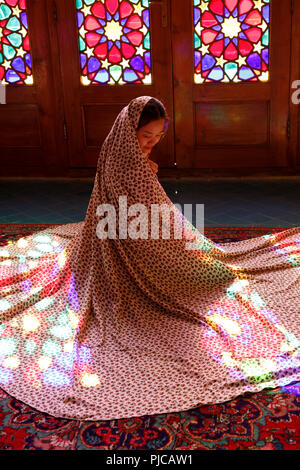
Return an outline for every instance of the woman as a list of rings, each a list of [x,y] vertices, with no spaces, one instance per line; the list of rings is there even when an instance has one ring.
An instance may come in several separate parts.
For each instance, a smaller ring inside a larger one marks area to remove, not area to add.
[[[141,114],[136,132],[139,144],[141,149],[148,158],[149,163],[155,175],[158,171],[158,165],[149,159],[149,156],[153,147],[157,145],[167,132],[169,121],[166,111],[162,103],[154,98],[148,101]]]
[[[139,96],[122,109],[101,148],[93,190],[84,222],[54,227],[21,239],[2,248],[0,306],[2,313],[0,344],[0,385],[6,392],[39,410],[57,417],[84,420],[106,420],[185,410],[204,404],[224,402],[245,393],[282,386],[300,379],[299,334],[299,259],[300,227],[235,243],[216,244],[199,233],[183,216],[167,196],[149,164],[149,152],[167,129],[168,117],[161,103],[149,96]],[[152,207],[170,209],[169,218],[154,218]],[[197,249],[187,249],[191,241]]]

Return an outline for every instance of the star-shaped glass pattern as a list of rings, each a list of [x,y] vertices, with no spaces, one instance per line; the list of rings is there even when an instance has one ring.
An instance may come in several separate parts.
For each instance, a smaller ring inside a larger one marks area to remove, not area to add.
[[[194,40],[194,82],[198,84],[213,82],[230,82],[269,81],[269,52],[270,18],[270,0],[193,0]]]
[[[149,0],[76,0],[77,25],[79,34],[79,49],[81,73],[81,84],[86,85],[97,84],[120,85],[133,83],[146,84],[151,84],[150,20],[149,5]]]
[[[30,43],[28,33],[28,27],[26,9],[26,4],[25,0],[0,0],[0,83],[7,84],[33,85],[32,68],[30,50]]]

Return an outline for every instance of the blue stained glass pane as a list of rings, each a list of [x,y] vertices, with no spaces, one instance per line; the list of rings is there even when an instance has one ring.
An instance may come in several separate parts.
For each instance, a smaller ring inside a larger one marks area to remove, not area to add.
[[[232,14],[233,17],[237,17],[238,15],[238,8],[235,8],[235,9]]]
[[[106,21],[102,19],[98,19],[99,23],[103,26],[106,26],[107,22]]]
[[[220,25],[216,25],[211,28],[210,29],[217,31],[218,31],[222,30],[222,26]]]
[[[21,22],[24,26],[27,30],[28,28],[27,16],[26,12],[22,12],[20,16]]]
[[[243,66],[242,66],[239,72],[239,78],[243,80],[248,80],[254,77],[255,75],[251,69],[247,67]]]
[[[224,9],[224,16],[227,18],[231,16],[231,11],[230,13],[226,7]]]
[[[117,21],[119,20],[119,13],[118,11],[115,13],[114,20]]]
[[[222,24],[224,20],[225,19],[221,16],[217,15],[215,15],[216,18],[220,24]]]
[[[144,58],[146,63],[149,68],[151,68],[151,59],[150,52],[146,52],[144,55]]]
[[[228,37],[225,37],[224,40],[224,45],[225,47],[229,44],[230,40]]]
[[[105,32],[106,31],[102,28],[100,28],[95,31],[95,32],[99,34],[104,34]]]
[[[116,41],[116,46],[120,49],[121,49],[121,45],[120,41]]]
[[[27,53],[25,56],[25,61],[28,66],[30,69],[32,68],[31,57],[30,53]]]
[[[200,18],[200,10],[195,8],[194,9],[194,24],[195,26],[198,22]]]
[[[214,63],[215,65],[215,60],[211,55],[207,54],[203,57],[202,64],[202,70],[205,71],[213,67]]]
[[[132,31],[131,29],[124,27],[123,29],[123,33],[126,34]]]
[[[223,33],[221,33],[217,35],[215,41],[217,41],[223,39]]]
[[[262,57],[265,63],[268,64],[269,64],[269,50],[267,49],[263,49],[262,52]]]
[[[239,34],[239,38],[241,39],[248,40],[248,39],[244,33],[240,32]]]
[[[94,57],[91,57],[88,62],[88,69],[89,73],[91,73],[99,69],[101,65],[99,61],[99,60]]]
[[[224,75],[224,73],[221,67],[216,67],[209,73],[208,78],[213,80],[215,81],[219,81],[223,79]]]
[[[250,66],[250,67],[258,69],[262,68],[261,67],[261,61],[260,57],[258,53],[253,53],[248,56],[247,62]]]
[[[194,57],[195,61],[195,66],[197,67],[201,59],[201,53],[199,51],[195,51]]]
[[[262,15],[266,22],[267,23],[269,24],[270,20],[270,7],[267,5],[262,8]]]
[[[144,64],[142,58],[140,56],[136,56],[138,57],[134,57],[130,62],[130,66],[131,64],[132,68],[141,72],[145,71],[144,70]]]
[[[18,74],[14,71],[10,69],[9,69],[6,74],[6,80],[10,83],[14,83],[20,80],[20,78]]]
[[[120,23],[123,27],[124,25],[127,21],[127,18],[123,19],[120,21]]]
[[[238,20],[242,23],[243,22],[247,15],[248,14],[245,14],[240,16],[239,15]]]
[[[237,47],[238,47],[238,38],[234,37],[232,40],[233,44]]]
[[[142,15],[143,17],[143,21],[148,28],[149,28],[150,24],[149,15],[149,10],[144,10]]]
[[[139,78],[134,71],[130,70],[131,69],[126,69],[124,72],[124,79],[128,82],[132,82],[139,79]]]
[[[121,38],[123,42],[130,43],[130,42],[126,36],[122,36]]]
[[[94,80],[99,82],[102,83],[106,83],[109,79],[109,75],[107,71],[108,70],[103,69],[99,71],[94,78]]]
[[[23,61],[21,57],[18,57],[12,61],[12,65],[17,71],[25,73],[25,66]]]
[[[111,21],[112,19],[112,17],[108,11],[107,9],[106,11],[106,17],[107,21]]]
[[[79,29],[82,25],[84,21],[84,17],[83,13],[79,12],[77,12],[77,25]]]
[[[112,42],[114,41],[109,40],[108,43],[108,49],[109,51],[112,47],[114,43]]]
[[[85,54],[80,54],[80,61],[82,70],[84,68],[86,64],[87,58]]]
[[[107,40],[106,36],[103,36],[100,41],[100,44],[106,42]]]

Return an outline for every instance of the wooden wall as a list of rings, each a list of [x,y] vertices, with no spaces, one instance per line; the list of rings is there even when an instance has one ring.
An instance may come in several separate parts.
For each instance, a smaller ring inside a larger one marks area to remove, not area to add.
[[[96,85],[84,86],[80,80],[77,22],[75,0],[27,0],[28,29],[34,84],[30,85],[6,85],[6,105],[0,105],[0,176],[50,176],[77,177],[94,176],[100,148],[118,113],[132,98],[142,95],[150,95],[162,100],[171,118],[168,135],[150,157],[159,164],[158,177],[170,177],[214,175],[300,175],[300,103],[293,102],[292,97],[296,95],[300,102],[300,2],[291,0],[272,0],[270,63],[270,79],[264,82],[222,83],[194,83],[193,44],[193,1],[184,0],[154,0],[150,7],[152,84]],[[2,40],[7,33],[2,29]]]

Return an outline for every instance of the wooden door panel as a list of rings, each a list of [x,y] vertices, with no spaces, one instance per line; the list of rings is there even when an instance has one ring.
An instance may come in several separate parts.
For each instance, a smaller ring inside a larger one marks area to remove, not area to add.
[[[234,82],[219,82],[211,80],[210,82],[194,83],[194,78],[193,5],[193,1],[185,2],[174,0],[172,21],[173,29],[175,90],[174,88],[176,148],[176,158],[177,168],[195,168],[286,167],[288,163],[287,151],[288,145],[287,127],[289,111],[289,69],[291,34],[290,0],[271,1],[271,33],[269,69],[270,77],[268,81],[256,81]],[[208,46],[206,37],[202,31],[203,65],[205,56],[210,54],[209,47],[213,48],[213,42]],[[211,25],[214,16],[211,11],[204,21],[210,19]],[[230,16],[227,11],[222,26]],[[203,0],[194,3],[205,5]],[[256,5],[259,9],[260,2],[256,0]],[[213,0],[214,7],[218,4]],[[227,38],[225,33],[224,45]]]
[[[14,7],[9,5],[5,2],[1,4],[2,21],[0,23],[2,52],[6,49],[7,56],[0,66],[0,78],[6,86],[6,104],[1,105],[0,122],[1,175],[12,176],[44,175],[51,172],[50,167],[61,163],[58,138],[55,131],[55,127],[58,119],[54,89],[54,81],[48,25],[48,12],[46,0],[30,0],[26,6],[24,0],[19,0]],[[11,44],[8,38],[11,34],[10,25],[23,40],[21,44],[16,38],[15,49],[11,48]],[[22,60],[26,63],[25,67],[22,73]],[[21,27],[16,28],[17,21]],[[9,78],[13,76],[13,83]]]
[[[99,32],[111,27],[112,22],[119,23],[112,14],[108,15],[103,19],[103,8],[109,3],[103,2],[89,2],[89,8],[77,9],[73,0],[57,1],[57,23],[60,46],[60,59],[63,88],[70,174],[74,175],[82,169],[95,168],[96,166],[101,146],[119,112],[132,99],[141,95],[147,95],[155,97],[163,101],[172,120],[173,109],[172,68],[170,25],[168,21],[170,13],[170,2],[166,0],[154,1],[150,8],[146,8],[147,0],[132,2],[131,7],[136,7],[138,12],[144,4],[144,11],[148,10],[150,15],[149,24],[151,47],[151,68],[152,84],[140,83],[94,83],[101,70],[109,66],[107,59],[101,58],[101,46],[104,34]],[[158,162],[160,166],[173,167],[173,157],[174,139],[173,128],[171,124],[167,139],[163,140],[159,148],[153,151],[152,159]],[[93,66],[96,59],[101,63],[101,68],[96,73],[80,69],[80,51],[83,55],[81,58],[87,68],[90,64],[89,59],[93,58]],[[111,2],[110,6],[115,3],[118,8],[115,13],[121,17],[121,8],[128,8],[129,2]],[[123,31],[123,38],[127,30],[124,18]],[[146,37],[145,20],[143,26],[144,42]],[[87,46],[90,36],[92,40],[93,47]],[[122,50],[124,42],[120,41],[119,50]],[[118,67],[123,62],[124,56],[121,61],[115,63]],[[125,75],[126,66],[124,64],[122,79]],[[138,57],[137,53],[131,59]],[[88,28],[95,28],[91,32]],[[115,39],[114,46],[118,45]],[[98,31],[99,37],[95,36]],[[137,17],[135,12],[135,22]]]

